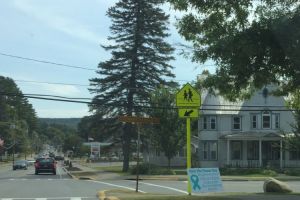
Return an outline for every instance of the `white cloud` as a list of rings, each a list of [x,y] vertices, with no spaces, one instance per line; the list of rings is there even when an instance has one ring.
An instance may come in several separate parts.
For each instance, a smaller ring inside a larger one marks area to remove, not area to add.
[[[46,9],[48,7],[44,6],[45,7],[35,5],[29,0],[15,0],[14,2],[14,6],[19,10],[28,15],[40,21],[49,26],[70,36],[83,40],[94,43],[99,43],[103,44],[108,43],[108,42],[105,37],[103,37],[97,34],[84,25],[79,23],[78,21],[72,20],[66,17],[60,16],[52,10]]]
[[[79,95],[81,92],[76,86],[68,85],[60,85],[48,84],[44,84],[41,86],[45,89],[44,90],[48,91],[47,94],[50,93],[56,95],[61,95],[70,97],[73,96]]]

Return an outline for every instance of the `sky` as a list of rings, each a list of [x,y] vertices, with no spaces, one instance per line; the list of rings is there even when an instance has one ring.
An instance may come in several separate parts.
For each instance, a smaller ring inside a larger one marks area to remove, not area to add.
[[[106,16],[107,9],[115,4],[117,0],[33,0],[0,0],[0,11],[1,15],[0,22],[0,75],[9,77],[15,80],[18,86],[24,94],[40,94],[55,95],[69,97],[91,98],[94,96],[88,92],[89,79],[97,77],[95,71],[99,62],[105,61],[110,58],[110,54],[102,49],[100,45],[108,44],[107,38],[110,34],[109,27],[111,23],[110,19]],[[61,118],[82,117],[90,114],[87,105],[83,104],[59,102],[41,100],[29,99],[37,113],[38,117]],[[213,72],[214,68],[211,63],[205,63],[205,65],[200,65],[192,62],[180,55],[178,49],[174,54],[176,60],[170,63],[175,68],[173,72],[176,76],[175,80],[182,84],[196,80],[196,76],[206,69]],[[172,35],[166,40],[176,48],[176,44],[183,43],[187,43],[178,35],[175,25],[176,19],[183,15],[170,9],[170,5],[164,5],[163,8],[170,16],[170,20],[169,33]],[[78,69],[30,61],[5,56],[2,54],[12,55],[29,58],[82,67],[92,69],[90,70]],[[65,83],[63,84],[48,84],[50,83]]]

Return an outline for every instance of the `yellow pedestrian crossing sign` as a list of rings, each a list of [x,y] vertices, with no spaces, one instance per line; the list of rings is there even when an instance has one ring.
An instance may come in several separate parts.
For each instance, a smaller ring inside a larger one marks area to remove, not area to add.
[[[188,83],[183,86],[183,87],[176,95],[176,106],[179,107],[200,107],[201,102],[201,98],[199,93],[189,84]]]

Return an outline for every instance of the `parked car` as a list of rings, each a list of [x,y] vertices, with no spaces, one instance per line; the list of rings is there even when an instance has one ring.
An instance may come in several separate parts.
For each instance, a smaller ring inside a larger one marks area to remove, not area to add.
[[[28,166],[28,162],[25,160],[17,160],[19,161],[15,161],[13,165],[13,170],[20,169],[22,169],[27,170]]]
[[[56,175],[56,161],[52,158],[38,158],[35,163],[35,174],[38,175],[40,173],[48,172],[49,173],[54,173],[52,174]]]
[[[33,166],[35,162],[35,160],[27,160],[28,167],[29,166]]]
[[[57,155],[56,157],[55,155],[55,160],[58,161],[63,161],[64,159],[64,157],[62,156]]]

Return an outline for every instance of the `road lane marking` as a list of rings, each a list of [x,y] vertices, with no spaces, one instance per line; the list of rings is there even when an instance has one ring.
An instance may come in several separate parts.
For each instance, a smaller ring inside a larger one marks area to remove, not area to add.
[[[154,184],[142,182],[140,182],[138,183],[150,186],[158,187],[167,189],[182,193],[187,194],[188,194],[188,192],[178,189],[166,186],[165,186]]]
[[[54,197],[38,198],[0,198],[0,200],[63,200],[61,199],[70,200],[75,200],[90,199],[95,199],[95,197],[91,197],[93,196],[89,197]]]
[[[116,187],[127,189],[133,191],[137,190],[134,188],[126,187],[127,186],[118,185],[110,183],[100,181],[88,180],[90,182],[98,183],[111,186]],[[141,190],[139,190],[139,192],[143,193],[147,193]]]
[[[59,167],[57,167],[57,170],[60,177],[60,179],[62,179],[62,175]]]

